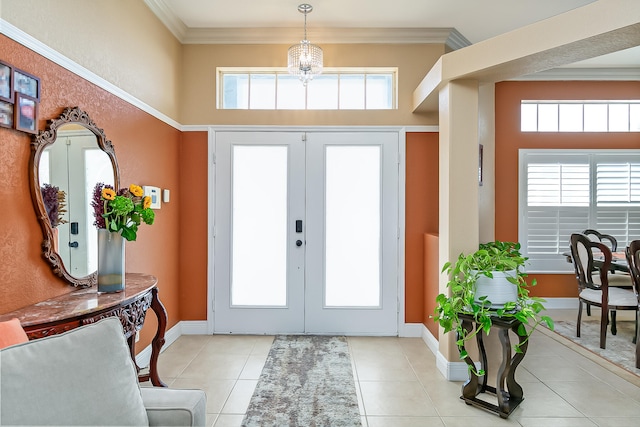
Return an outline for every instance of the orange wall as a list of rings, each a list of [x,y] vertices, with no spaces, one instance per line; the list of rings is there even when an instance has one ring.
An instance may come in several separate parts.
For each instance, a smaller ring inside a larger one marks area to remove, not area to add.
[[[181,320],[207,320],[207,289],[208,213],[208,155],[207,132],[184,132],[180,149],[180,191],[181,195],[180,204],[181,220],[179,225],[180,229],[180,263],[179,268],[181,280],[181,293],[180,306]]]
[[[180,205],[179,176],[180,132],[4,36],[0,36],[0,59],[40,78],[41,86],[41,100],[39,111],[38,129],[45,129],[47,120],[58,117],[65,107],[77,106],[86,111],[114,144],[120,167],[122,185],[134,183],[172,189],[172,200],[157,212],[154,226],[142,226],[135,242],[127,242],[126,259],[127,271],[146,272],[157,276],[161,300],[167,309],[170,327],[180,320],[180,278],[178,264]],[[74,290],[52,273],[50,266],[41,258],[42,233],[36,219],[29,192],[29,164],[31,135],[10,129],[0,128],[0,230],[0,273],[2,292],[0,300],[0,314]],[[151,315],[142,333],[138,349],[144,348],[150,341],[156,319]]]
[[[640,99],[640,82],[609,81],[603,82],[557,81],[559,82],[503,82],[496,84],[495,105],[496,126],[495,191],[496,216],[495,217],[496,239],[517,241],[518,234],[518,150],[538,148],[575,149],[640,149],[640,133],[550,133],[520,132],[520,100],[593,100]],[[557,275],[534,274],[538,284],[532,291],[532,295],[547,297],[573,297],[577,295],[575,280],[571,274]]]
[[[406,189],[405,276],[405,323],[422,323],[432,313],[435,301],[431,307],[425,303],[424,274],[425,270],[424,249],[424,233],[438,233],[438,133],[406,133]]]

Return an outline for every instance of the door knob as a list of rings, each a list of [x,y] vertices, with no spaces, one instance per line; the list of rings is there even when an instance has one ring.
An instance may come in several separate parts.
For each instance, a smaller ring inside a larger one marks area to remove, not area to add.
[[[69,247],[76,248],[80,247],[79,246],[79,243],[76,241],[72,242],[69,242]]]
[[[297,240],[296,242],[296,246],[300,247],[301,246],[303,242],[301,240]]]

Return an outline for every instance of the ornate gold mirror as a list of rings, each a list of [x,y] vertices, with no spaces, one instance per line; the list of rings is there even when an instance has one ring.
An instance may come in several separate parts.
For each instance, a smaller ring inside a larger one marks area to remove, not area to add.
[[[33,140],[30,164],[30,188],[35,211],[42,228],[44,239],[42,243],[43,256],[50,264],[55,273],[77,287],[89,287],[96,283],[97,257],[97,234],[91,202],[95,185],[100,182],[119,188],[119,172],[113,144],[105,137],[104,131],[96,126],[87,113],[77,107],[66,109],[59,118],[50,121],[48,129],[39,133]]]

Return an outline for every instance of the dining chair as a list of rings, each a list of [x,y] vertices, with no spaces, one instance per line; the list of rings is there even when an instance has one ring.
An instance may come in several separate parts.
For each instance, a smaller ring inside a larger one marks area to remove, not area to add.
[[[581,337],[581,321],[583,304],[592,305],[601,308],[600,331],[600,348],[606,349],[606,334],[609,321],[609,314],[611,314],[611,331],[614,336],[617,332],[615,322],[616,310],[631,310],[638,311],[638,300],[636,296],[634,283],[629,276],[615,275],[610,274],[612,253],[608,246],[600,242],[592,241],[586,234],[575,233],[570,236],[571,251],[578,286],[579,302],[577,324],[577,337]],[[610,280],[617,280],[616,276],[627,279],[629,287],[610,286]],[[594,261],[594,250],[602,256],[602,261],[597,267]]]
[[[586,229],[581,233],[588,236],[590,240],[605,243],[605,241],[608,241],[608,245],[611,251],[616,253],[618,244],[617,240],[614,236],[607,234],[601,233],[596,230],[592,229]]]
[[[640,322],[640,297],[637,292],[640,292],[640,240],[632,240],[626,249],[625,253],[629,268],[630,274],[634,283],[638,305],[638,311],[636,315],[636,326],[634,343],[636,343],[636,368],[640,369],[640,330],[639,326]]]

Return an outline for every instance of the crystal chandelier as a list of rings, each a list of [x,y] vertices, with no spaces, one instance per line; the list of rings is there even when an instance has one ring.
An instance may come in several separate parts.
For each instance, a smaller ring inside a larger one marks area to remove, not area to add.
[[[288,72],[293,75],[297,76],[305,86],[314,76],[322,73],[323,67],[323,52],[320,47],[311,43],[307,38],[306,17],[313,9],[312,5],[304,3],[298,6],[298,11],[304,14],[305,18],[304,25],[304,38],[299,44],[291,46],[288,50]]]

